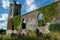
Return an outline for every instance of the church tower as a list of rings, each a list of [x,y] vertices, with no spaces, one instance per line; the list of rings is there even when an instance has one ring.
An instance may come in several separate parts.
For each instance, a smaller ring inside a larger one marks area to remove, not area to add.
[[[7,33],[9,33],[11,32],[11,30],[14,30],[13,19],[13,17],[20,15],[21,15],[21,4],[17,3],[16,0],[13,1],[15,2],[11,3],[10,4],[10,13],[8,17],[8,21],[7,28]],[[10,31],[10,32],[9,32],[9,31]]]
[[[21,15],[21,4],[19,4],[14,0],[14,2],[10,4],[10,11],[9,18],[12,18],[16,16]]]

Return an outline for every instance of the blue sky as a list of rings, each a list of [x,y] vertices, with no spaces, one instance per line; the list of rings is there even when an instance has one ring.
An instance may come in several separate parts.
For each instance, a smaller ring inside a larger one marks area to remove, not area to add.
[[[18,4],[19,3],[22,4],[21,14],[25,14],[26,13],[34,10],[40,7],[50,3],[54,2],[54,0],[16,0]],[[7,29],[7,23],[9,12],[9,7],[10,5],[9,4],[14,1],[12,0],[0,0],[0,29],[3,28],[3,29]]]

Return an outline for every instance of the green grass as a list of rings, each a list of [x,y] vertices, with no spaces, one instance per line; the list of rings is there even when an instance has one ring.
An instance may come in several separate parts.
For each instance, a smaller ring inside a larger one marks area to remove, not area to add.
[[[16,38],[18,37],[10,38],[0,38],[0,40],[52,40],[52,39],[51,37],[47,36],[43,37],[45,38],[41,37],[40,38],[36,37],[32,38],[27,36],[28,37],[24,37]],[[57,38],[52,38],[55,39]]]
[[[11,37],[8,35],[7,35],[0,37],[0,40],[57,40],[56,36],[52,33],[47,34],[43,34],[43,36],[37,37],[38,36],[34,33],[31,34],[27,36],[22,36],[18,38],[17,36]]]

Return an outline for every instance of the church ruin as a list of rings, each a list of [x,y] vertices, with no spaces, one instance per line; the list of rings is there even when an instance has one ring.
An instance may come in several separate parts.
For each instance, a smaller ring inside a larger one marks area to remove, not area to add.
[[[28,13],[26,13],[27,14],[21,15],[21,8],[22,8],[22,5],[21,4],[17,4],[16,1],[14,0],[14,3],[12,3],[10,4],[10,13],[8,19],[7,33],[9,33],[10,32],[11,33],[12,30],[14,30],[14,26],[13,23],[14,23],[13,19],[15,16],[20,16],[20,25],[19,25],[19,28],[23,29],[24,30],[24,29],[29,29],[34,31],[36,28],[41,26],[42,27],[42,26],[45,26],[47,22],[50,22],[54,20],[55,22],[58,23],[58,21],[57,20],[60,20],[60,1],[57,1],[53,3],[44,6],[44,7],[41,7],[39,9],[37,9]],[[42,18],[40,19],[38,18],[40,14],[41,15],[42,14],[42,16],[41,16]],[[49,13],[52,13],[50,15],[45,15]],[[57,12],[58,13],[57,17],[55,18]],[[55,13],[55,15],[52,15],[53,13]],[[48,20],[49,17],[51,18]],[[55,18],[55,20],[53,18]],[[48,16],[46,17],[46,16]],[[52,9],[52,10],[51,10]],[[60,22],[60,21],[59,22]]]

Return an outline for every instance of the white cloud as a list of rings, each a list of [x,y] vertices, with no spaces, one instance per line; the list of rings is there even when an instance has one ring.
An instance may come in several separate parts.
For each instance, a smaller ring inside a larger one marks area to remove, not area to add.
[[[6,28],[7,24],[7,21],[3,22],[5,23],[0,23],[1,26],[5,26]]]
[[[32,3],[36,1],[33,0],[26,0],[26,4],[29,5],[34,4]]]
[[[3,14],[1,15],[2,17],[1,16],[0,20],[7,20],[8,16],[8,14]]]
[[[18,1],[15,3],[20,4]]]
[[[1,16],[0,21],[3,20],[5,22],[0,22],[0,29],[3,28],[4,29],[8,29],[6,28],[7,26],[8,14],[5,13],[1,15],[2,17]]]
[[[29,12],[36,9],[37,7],[35,3],[34,5],[35,0],[26,0],[27,7],[26,11]]]
[[[9,7],[10,1],[8,0],[2,0],[1,3],[2,3],[2,7],[5,9],[7,9]]]
[[[0,29],[3,28],[3,29],[7,29],[7,21],[3,22],[5,23],[0,23]]]
[[[37,8],[35,4],[33,4],[29,6],[26,11],[29,12],[36,9]]]

